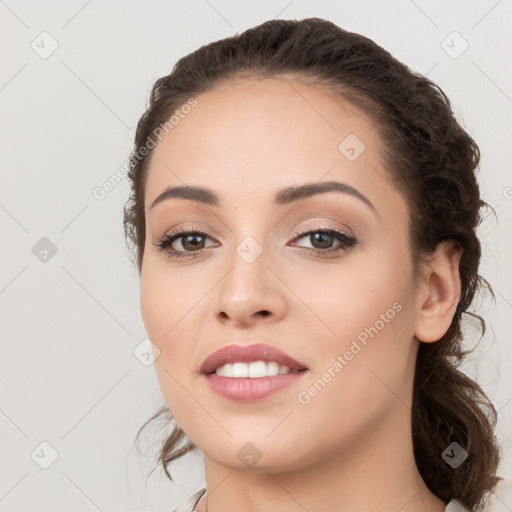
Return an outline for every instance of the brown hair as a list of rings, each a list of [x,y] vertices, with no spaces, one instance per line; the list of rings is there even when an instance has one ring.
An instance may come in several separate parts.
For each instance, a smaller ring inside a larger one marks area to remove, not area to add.
[[[494,434],[497,418],[496,410],[480,386],[457,368],[469,351],[462,351],[462,315],[470,315],[480,321],[482,337],[485,331],[485,320],[469,310],[476,293],[485,287],[494,295],[488,282],[478,274],[481,249],[475,230],[482,220],[480,209],[488,205],[480,197],[476,174],[480,159],[479,147],[455,119],[449,100],[439,86],[420,74],[414,72],[367,37],[343,29],[329,21],[317,18],[299,20],[272,20],[233,36],[205,45],[179,60],[169,74],[157,80],[153,86],[148,107],[137,125],[134,148],[130,160],[131,195],[125,207],[124,227],[126,237],[135,251],[139,273],[141,269],[145,240],[144,188],[151,152],[141,158],[141,151],[157,128],[165,124],[176,110],[192,97],[222,84],[245,78],[289,78],[328,91],[356,107],[374,123],[385,146],[380,148],[389,176],[409,205],[411,254],[417,270],[443,240],[454,240],[463,250],[460,262],[461,296],[449,329],[437,343],[420,343],[416,364],[412,409],[412,429],[414,453],[418,469],[430,491],[445,502],[455,498],[470,509],[481,510],[499,478],[496,474],[501,451]],[[173,425],[171,433],[162,446],[158,460],[171,480],[167,467],[169,463],[195,448],[178,425]],[[468,453],[467,459],[455,469],[442,459],[443,451],[455,441]],[[172,422],[172,414],[164,405],[140,429],[159,416]]]

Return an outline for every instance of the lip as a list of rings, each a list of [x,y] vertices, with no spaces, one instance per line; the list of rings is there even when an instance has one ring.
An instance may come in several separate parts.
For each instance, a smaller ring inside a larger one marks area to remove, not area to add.
[[[261,343],[256,344],[246,345],[233,344],[223,347],[209,355],[204,361],[200,368],[201,373],[208,375],[214,373],[217,367],[222,366],[228,363],[240,362],[244,362],[248,363],[261,360],[266,362],[275,361],[281,365],[287,366],[293,370],[304,370],[308,367],[275,347]]]
[[[203,363],[200,369],[211,390],[223,397],[231,400],[247,402],[260,400],[269,396],[276,392],[297,382],[309,373],[306,366],[289,355],[270,345],[260,343],[248,345],[230,345],[213,352]],[[273,361],[297,371],[297,373],[280,374],[275,376],[255,378],[235,378],[220,376],[214,373],[217,367],[234,362],[244,362],[248,363],[261,360],[266,362]]]
[[[245,402],[261,400],[271,395],[284,388],[289,387],[305,377],[310,372],[307,370],[303,370],[296,373],[283,374],[269,377],[253,378],[235,378],[220,376],[214,373],[202,376],[207,382],[211,390],[221,396],[230,400]]]

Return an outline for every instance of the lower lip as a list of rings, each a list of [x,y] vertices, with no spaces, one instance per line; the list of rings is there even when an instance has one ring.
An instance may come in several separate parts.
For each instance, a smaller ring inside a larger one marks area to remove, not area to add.
[[[211,389],[216,393],[228,399],[239,401],[254,401],[263,399],[286,387],[290,386],[302,379],[308,370],[303,370],[296,373],[257,378],[237,378],[225,377],[214,374],[210,374],[205,376]]]

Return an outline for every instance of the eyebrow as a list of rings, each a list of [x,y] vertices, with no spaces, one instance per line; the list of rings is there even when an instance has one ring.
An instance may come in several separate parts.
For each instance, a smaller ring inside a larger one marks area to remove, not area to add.
[[[278,191],[273,198],[272,203],[279,206],[288,204],[320,194],[331,192],[339,192],[350,195],[359,199],[371,209],[375,212],[375,208],[369,199],[356,189],[349,185],[334,181],[309,183],[298,186],[284,188]],[[175,186],[166,188],[151,204],[150,210],[163,201],[175,198],[179,198],[193,201],[216,207],[220,206],[220,199],[212,190],[204,187],[184,185],[186,186]]]

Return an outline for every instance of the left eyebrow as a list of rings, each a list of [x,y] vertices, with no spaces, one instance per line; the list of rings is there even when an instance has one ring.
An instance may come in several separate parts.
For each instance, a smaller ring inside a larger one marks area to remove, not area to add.
[[[272,199],[272,203],[279,206],[286,205],[299,200],[311,197],[316,195],[335,191],[351,195],[359,199],[375,212],[376,210],[370,200],[356,189],[347,184],[334,181],[329,182],[309,183],[298,186],[285,188],[278,191]],[[207,205],[216,207],[220,206],[220,199],[213,191],[205,187],[193,186],[176,186],[167,188],[151,204],[150,210],[162,201],[174,198],[179,198],[199,202]]]
[[[328,182],[323,182],[306,184],[295,187],[288,187],[277,192],[273,199],[273,203],[277,205],[284,205],[319,194],[328,193],[333,191],[351,195],[359,199],[375,212],[376,210],[370,200],[356,189],[347,184],[334,181],[330,181]]]

